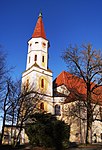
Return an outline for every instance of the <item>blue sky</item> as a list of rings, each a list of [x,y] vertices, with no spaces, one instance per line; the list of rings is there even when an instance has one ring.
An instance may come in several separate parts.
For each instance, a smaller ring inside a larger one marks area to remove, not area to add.
[[[67,48],[69,44],[78,44],[78,45],[90,43],[92,44],[94,48],[102,50],[102,0],[0,0],[0,43],[3,47],[4,50],[7,54],[7,65],[16,67],[12,73],[13,78],[20,78],[22,73],[25,69],[26,65],[27,47],[27,41],[31,38],[40,10],[43,14],[43,19],[45,31],[47,36],[47,38],[50,42],[49,57],[49,66],[53,73],[53,79],[63,70],[67,70],[66,65],[62,59],[61,60],[61,55],[63,51]]]

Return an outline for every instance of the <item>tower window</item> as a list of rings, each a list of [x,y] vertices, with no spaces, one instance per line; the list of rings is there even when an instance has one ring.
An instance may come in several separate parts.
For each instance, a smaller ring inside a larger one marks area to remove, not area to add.
[[[42,42],[42,46],[45,47],[46,45],[46,43]]]
[[[32,45],[32,43],[30,43],[30,48]]]
[[[29,55],[29,64],[30,62],[31,57]]]
[[[35,44],[38,44],[40,42],[35,42]]]
[[[35,55],[34,60],[35,61],[37,61],[37,55]]]
[[[41,88],[44,88],[44,79],[41,79]]]
[[[44,56],[42,56],[42,62],[44,62]]]

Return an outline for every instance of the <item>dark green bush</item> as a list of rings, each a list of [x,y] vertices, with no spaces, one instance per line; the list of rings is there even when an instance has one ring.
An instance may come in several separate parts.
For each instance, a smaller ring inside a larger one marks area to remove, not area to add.
[[[48,147],[55,147],[56,149],[57,150],[62,150],[64,145],[68,145],[69,139],[70,130],[69,126],[66,125],[63,121],[59,120],[58,120],[53,116],[51,114],[37,113],[33,115],[30,118],[32,123],[30,123],[26,124],[26,127],[25,127],[27,135],[28,135],[30,143],[35,146],[39,146],[43,147],[41,146]]]

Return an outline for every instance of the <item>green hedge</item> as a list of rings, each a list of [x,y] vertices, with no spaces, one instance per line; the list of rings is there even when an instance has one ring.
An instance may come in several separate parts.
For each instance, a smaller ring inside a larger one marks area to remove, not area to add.
[[[30,122],[32,123],[26,123],[26,125],[25,129],[27,134],[29,138],[30,144],[34,146],[47,147],[53,147],[57,150],[62,150],[63,148],[68,146],[69,139],[70,133],[70,127],[63,122],[63,121],[55,119],[57,118],[50,114],[38,113],[36,113],[30,117]]]

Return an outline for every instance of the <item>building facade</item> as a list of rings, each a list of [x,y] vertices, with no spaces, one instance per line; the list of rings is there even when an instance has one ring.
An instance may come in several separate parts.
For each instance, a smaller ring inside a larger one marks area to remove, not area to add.
[[[72,75],[69,73],[64,71],[53,81],[52,77],[53,77],[52,71],[50,70],[48,66],[49,57],[49,49],[50,45],[45,33],[44,26],[42,18],[42,14],[40,13],[33,33],[31,38],[28,42],[28,50],[27,59],[26,70],[23,72],[22,77],[22,85],[28,85],[33,87],[35,91],[36,91],[40,94],[44,95],[44,97],[40,100],[39,105],[40,109],[42,109],[47,112],[49,112],[57,116],[58,118],[63,120],[70,125],[71,129],[70,132],[71,136],[70,137],[70,141],[75,142],[81,143],[85,143],[86,122],[79,117],[75,117],[74,115],[70,114],[70,110],[73,108],[74,110],[76,106],[77,106],[79,101],[74,97],[74,93],[78,90],[79,93],[84,95],[86,91],[85,92],[85,87],[83,82],[82,79],[77,78],[72,78]],[[90,134],[92,140],[91,142],[97,141],[98,142],[102,142],[102,122],[98,121],[94,121],[93,124],[92,130],[93,130]],[[86,115],[86,113],[85,108],[83,108],[80,113],[82,114],[84,119]],[[102,100],[97,107],[96,112],[101,106],[102,108]],[[97,117],[101,118],[100,117],[100,111]],[[73,93],[72,89],[74,89]]]
[[[39,96],[40,94],[40,99],[38,105],[39,109],[57,116],[57,118],[63,120],[69,125],[70,125],[70,141],[73,142],[81,143],[85,143],[86,133],[86,109],[83,102],[76,98],[75,94],[85,95],[86,91],[85,90],[85,86],[82,79],[77,78],[79,77],[73,77],[70,73],[63,71],[53,82],[53,74],[48,65],[49,63],[49,49],[50,45],[49,41],[46,37],[46,35],[42,18],[42,14],[40,13],[38,17],[38,19],[31,38],[28,42],[28,51],[27,56],[26,69],[22,74],[22,89],[25,88],[32,88]],[[92,129],[90,135],[91,142],[102,142],[102,121],[97,121],[102,119],[102,99],[98,104],[95,110],[97,114],[97,119],[92,124]],[[25,132],[23,129],[21,136],[21,143],[25,143],[27,136],[26,137]],[[5,128],[6,136],[7,138],[8,134],[8,128]],[[76,117],[74,113],[75,109],[76,111],[78,116]],[[79,108],[80,105],[80,110]]]

